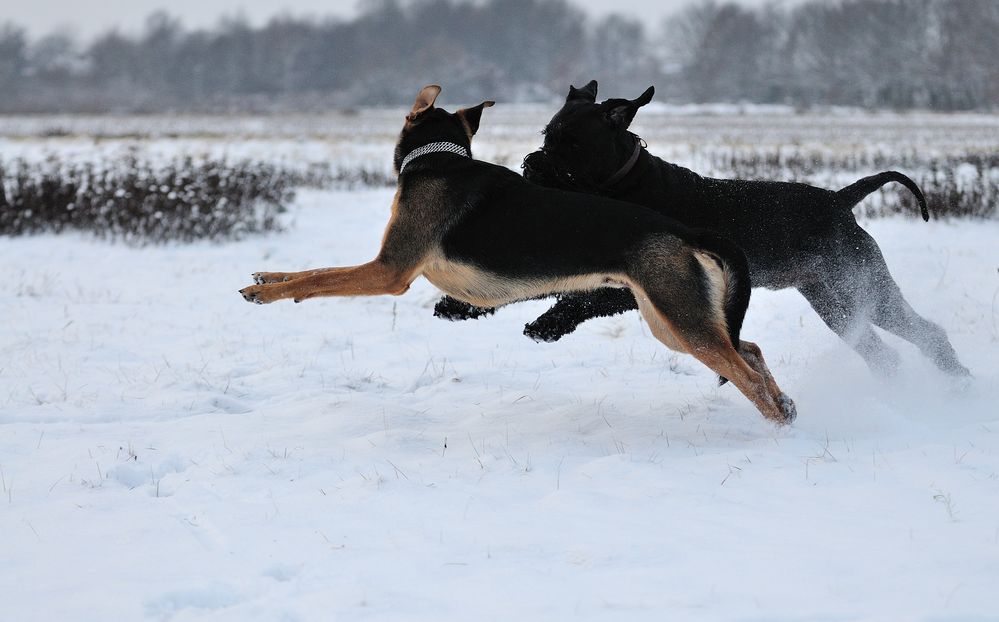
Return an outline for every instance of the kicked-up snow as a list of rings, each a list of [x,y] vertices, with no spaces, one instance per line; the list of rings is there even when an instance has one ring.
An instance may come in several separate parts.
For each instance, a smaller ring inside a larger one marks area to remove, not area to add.
[[[534,344],[519,333],[546,306],[543,302],[519,303],[477,322],[449,323],[431,317],[438,292],[422,279],[402,297],[324,299],[255,307],[236,294],[253,272],[355,264],[373,257],[389,212],[392,191],[301,192],[287,232],[233,243],[133,248],[70,235],[4,239],[0,262],[6,285],[0,314],[0,620],[58,620],[995,620],[999,610],[999,223],[884,220],[867,223],[911,305],[944,327],[974,379],[964,384],[941,375],[913,346],[887,335],[903,357],[898,377],[880,381],[816,316],[797,292],[755,290],[743,335],[759,343],[779,383],[797,402],[799,417],[792,427],[776,428],[730,385],[718,388],[713,374],[689,356],[670,352],[652,338],[636,313],[590,322],[557,344]]]

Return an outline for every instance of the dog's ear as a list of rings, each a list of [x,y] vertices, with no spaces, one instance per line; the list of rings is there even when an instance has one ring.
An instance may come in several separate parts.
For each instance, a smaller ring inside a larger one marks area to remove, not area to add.
[[[654,87],[650,86],[644,93],[634,100],[609,100],[604,104],[608,106],[605,113],[607,117],[611,122],[620,127],[625,128],[629,127],[635,116],[639,108],[649,103],[654,95]]]
[[[571,85],[566,99],[566,103],[573,101],[587,101],[591,103],[595,102],[597,94],[597,80],[592,80],[580,89],[577,89]]]
[[[655,91],[654,86],[650,86],[636,99],[632,100],[632,104],[637,108],[641,107],[649,103],[652,99],[654,95]]]
[[[433,108],[436,99],[441,91],[441,87],[437,85],[428,85],[423,87],[417,96],[411,112],[407,115],[406,120],[411,122],[416,120],[424,113]]]
[[[487,100],[474,107],[463,109],[459,109],[455,114],[459,116],[468,126],[471,135],[475,135],[479,127],[481,117],[483,109],[489,107],[493,106],[496,102]]]

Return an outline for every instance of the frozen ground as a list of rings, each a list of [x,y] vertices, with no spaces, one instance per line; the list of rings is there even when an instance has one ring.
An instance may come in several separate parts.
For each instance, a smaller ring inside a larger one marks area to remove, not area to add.
[[[63,160],[100,158],[134,151],[156,157],[184,155],[279,160],[288,167],[307,162],[330,162],[345,166],[362,165],[389,173],[392,149],[402,122],[403,111],[394,108],[298,115],[123,115],[44,115],[0,116],[0,163],[22,157],[34,161],[55,153]],[[999,147],[999,116],[991,114],[873,113],[839,110],[819,110],[793,115],[779,108],[727,106],[675,107],[653,102],[637,115],[633,129],[647,141],[653,153],[710,175],[718,157],[757,151],[786,158],[797,153],[819,158],[841,156],[883,158],[885,166],[904,168],[905,159],[917,162],[926,157],[961,154],[991,157]],[[540,132],[558,106],[514,105],[502,103],[488,110],[474,146],[477,157],[515,167],[543,141]],[[440,99],[449,111],[461,104],[446,99]],[[868,166],[860,166],[856,173],[871,174]],[[844,184],[856,178],[851,171]],[[801,176],[802,170],[788,172]]]
[[[519,332],[545,305],[523,303],[482,321],[452,324],[431,317],[436,291],[423,280],[402,298],[334,299],[254,307],[236,293],[253,271],[351,264],[371,258],[388,215],[390,191],[302,193],[289,233],[229,244],[129,249],[70,235],[1,240],[0,267],[8,287],[0,306],[0,620],[688,620],[999,620],[999,223],[880,221],[868,223],[912,305],[944,326],[976,379],[964,388],[943,377],[909,345],[888,337],[904,356],[900,375],[890,383],[872,379],[861,360],[824,328],[797,293],[755,291],[744,335],[761,344],[780,383],[798,402],[799,421],[785,430],[769,425],[731,386],[717,388],[712,374],[685,355],[673,355],[651,338],[635,313],[590,323],[558,344],[534,344]]]

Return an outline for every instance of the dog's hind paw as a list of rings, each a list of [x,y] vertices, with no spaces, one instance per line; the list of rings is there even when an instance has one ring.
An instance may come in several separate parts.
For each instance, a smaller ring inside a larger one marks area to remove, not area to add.
[[[974,378],[969,372],[969,375],[963,376],[955,376],[948,379],[947,386],[947,393],[953,395],[967,394],[972,391],[974,384]]]
[[[951,349],[951,352],[941,353],[934,357],[934,363],[944,372],[956,378],[971,378],[973,377],[969,369],[960,363]]]
[[[777,400],[779,408],[784,417],[783,423],[788,424],[792,423],[796,419],[797,415],[796,407],[792,399],[786,393],[781,393]]]

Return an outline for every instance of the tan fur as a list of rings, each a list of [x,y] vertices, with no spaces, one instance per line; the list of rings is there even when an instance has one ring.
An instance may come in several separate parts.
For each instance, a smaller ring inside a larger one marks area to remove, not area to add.
[[[762,355],[754,344],[747,342],[741,342],[755,349],[762,369],[756,369],[731,345],[727,335],[720,331],[714,343],[706,343],[696,344],[689,342],[651,302],[644,292],[634,290],[641,314],[655,337],[665,345],[674,350],[691,354],[696,358],[718,374],[727,378],[756,406],[765,417],[779,423],[786,422],[778,402],[783,394],[774,381],[772,385],[766,381],[768,376],[772,377],[762,360]]]
[[[728,334],[727,322],[724,312],[724,306],[728,288],[727,275],[714,256],[700,251],[694,251],[693,255],[703,269],[708,279],[711,302],[712,319],[718,331]]]
[[[456,113],[459,117],[461,121],[464,128],[465,132],[471,142],[474,133],[466,117],[463,113],[463,110],[458,110]]]
[[[302,273],[300,277],[285,281],[256,286],[256,297],[262,304],[284,299],[292,299],[296,302],[315,297],[332,296],[399,295],[405,293],[418,275],[417,271],[395,269],[382,262],[376,260],[359,266],[340,268],[330,268]]]
[[[655,338],[671,349],[678,352],[689,353],[691,348],[682,342],[677,333],[665,317],[657,311],[647,294],[639,288],[633,288],[632,292],[635,296],[638,305],[639,311]]]
[[[718,374],[728,379],[749,399],[753,402],[763,415],[777,423],[786,423],[785,417],[778,403],[784,393],[773,394],[769,389],[762,374],[752,368],[739,354],[735,349],[729,346],[712,349],[698,349],[691,353],[699,360]]]
[[[512,302],[553,293],[587,291],[605,287],[621,287],[627,285],[627,277],[622,274],[589,274],[557,279],[517,279],[494,273],[465,263],[447,260],[441,253],[434,253],[422,267],[422,274],[434,285],[451,296],[482,307],[498,306]]]
[[[418,118],[421,114],[432,108],[441,91],[441,87],[437,85],[430,85],[423,87],[417,96],[412,109],[405,119],[409,122],[411,122]]]

